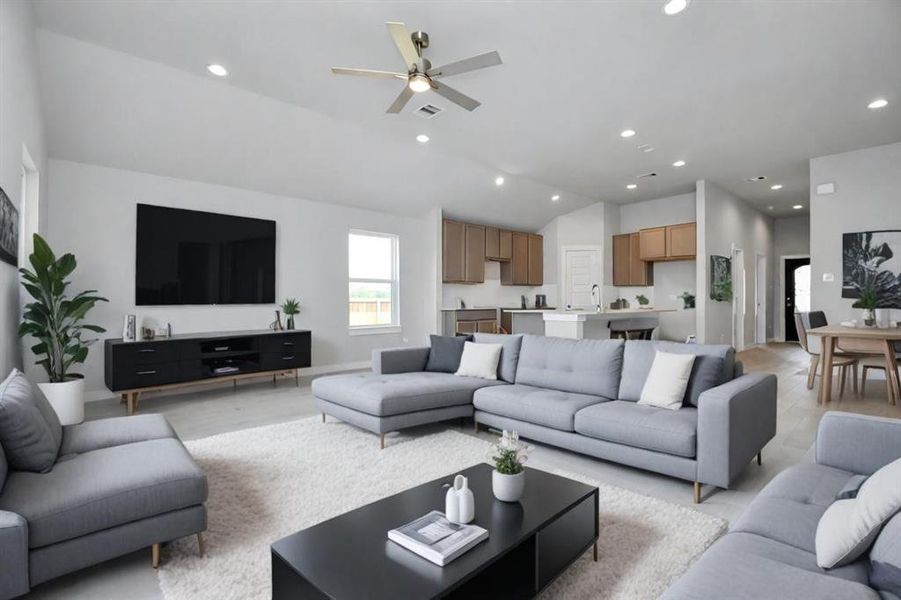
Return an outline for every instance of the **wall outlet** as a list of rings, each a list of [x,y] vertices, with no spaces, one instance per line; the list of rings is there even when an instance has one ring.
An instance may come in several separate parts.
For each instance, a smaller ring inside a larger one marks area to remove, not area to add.
[[[834,274],[832,273],[823,273],[822,278],[823,282],[834,282],[835,278]]]

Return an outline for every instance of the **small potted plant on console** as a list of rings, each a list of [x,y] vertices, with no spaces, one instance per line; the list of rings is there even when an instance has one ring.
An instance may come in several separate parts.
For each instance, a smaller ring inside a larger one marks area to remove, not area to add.
[[[492,489],[496,499],[507,502],[516,502],[523,496],[525,482],[525,472],[523,464],[527,459],[527,446],[520,441],[517,432],[504,430],[501,438],[492,448],[490,457],[495,466],[492,476]]]
[[[295,330],[294,316],[300,313],[300,308],[298,300],[294,298],[289,298],[284,301],[281,307],[286,317],[286,330]]]

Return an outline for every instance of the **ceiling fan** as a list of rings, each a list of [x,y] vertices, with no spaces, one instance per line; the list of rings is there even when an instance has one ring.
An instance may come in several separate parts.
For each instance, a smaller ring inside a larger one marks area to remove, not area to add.
[[[475,110],[481,103],[440,81],[441,78],[501,64],[501,59],[497,50],[447,64],[437,68],[433,68],[430,61],[422,56],[422,51],[429,46],[429,37],[427,33],[420,31],[409,34],[404,23],[394,22],[387,22],[386,26],[406,65],[406,72],[396,72],[340,67],[332,67],[333,74],[352,75],[379,78],[395,78],[403,80],[407,83],[399,95],[386,112],[396,114],[402,110],[415,93],[425,92],[430,90],[469,111]]]

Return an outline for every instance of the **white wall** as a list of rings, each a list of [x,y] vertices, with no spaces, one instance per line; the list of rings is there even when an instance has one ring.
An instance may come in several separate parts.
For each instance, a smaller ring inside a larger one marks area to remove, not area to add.
[[[754,304],[755,300],[754,288],[757,254],[767,255],[766,299],[767,303],[767,339],[773,336],[773,251],[773,219],[761,213],[739,198],[708,181],[699,181],[697,192],[697,209],[699,228],[699,240],[703,240],[697,259],[697,303],[705,305],[698,317],[704,320],[703,327],[699,327],[699,340],[708,343],[731,343],[732,333],[732,303],[712,301],[709,297],[709,255],[731,256],[733,248],[743,249],[746,281],[744,336],[746,346],[753,345],[755,336]]]
[[[901,143],[887,145],[812,159],[810,163],[810,245],[812,280],[812,306],[824,311],[830,323],[837,323],[848,318],[859,318],[861,312],[850,307],[854,300],[841,298],[842,268],[842,234],[870,230],[901,229],[901,194],[899,184],[901,177]],[[828,195],[816,195],[816,185],[833,182],[836,192]],[[831,274],[835,279],[830,282],[823,281],[823,274]],[[891,319],[901,318],[901,311],[893,310]]]
[[[196,182],[55,160],[50,161],[48,240],[57,251],[73,251],[79,263],[73,278],[73,289],[98,289],[111,303],[98,305],[89,320],[108,328],[107,337],[120,337],[123,315],[133,313],[161,324],[171,322],[175,333],[233,330],[264,329],[273,319],[274,305],[139,307],[134,305],[135,233],[136,203],[147,203],[277,220],[277,299],[296,295],[302,305],[296,327],[312,330],[313,366],[322,366],[369,361],[371,348],[423,343],[434,326],[434,296],[429,289],[434,276],[432,230],[424,220]],[[401,334],[350,336],[347,330],[347,233],[351,227],[400,235],[400,288]],[[102,347],[93,347],[86,366],[87,388],[94,393],[103,389]]]
[[[40,176],[40,220],[45,221],[43,208],[46,188],[46,148],[38,87],[36,43],[31,4],[22,0],[3,0],[0,4],[0,185],[17,208],[22,212],[21,195],[21,171],[24,145],[35,162]],[[4,377],[11,368],[33,363],[33,356],[22,357],[22,345],[16,333],[20,315],[18,276],[16,268],[0,261],[0,377]],[[20,256],[20,263],[28,258]]]
[[[778,340],[784,340],[784,297],[785,299],[783,264],[781,257],[790,256],[798,257],[810,254],[810,216],[804,215],[796,217],[778,218],[774,220],[774,281],[777,286],[774,295],[774,338]]]

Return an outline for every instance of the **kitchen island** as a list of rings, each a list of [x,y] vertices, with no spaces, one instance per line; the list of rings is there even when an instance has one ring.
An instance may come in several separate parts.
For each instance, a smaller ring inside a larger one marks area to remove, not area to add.
[[[609,339],[609,322],[615,320],[629,319],[652,318],[656,319],[661,313],[676,312],[676,309],[640,308],[636,309],[569,310],[562,310],[548,311],[542,313],[544,324],[544,335],[575,339]]]

